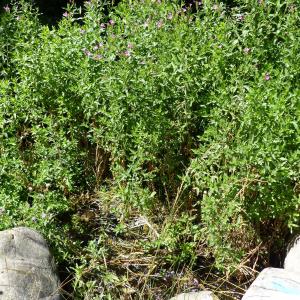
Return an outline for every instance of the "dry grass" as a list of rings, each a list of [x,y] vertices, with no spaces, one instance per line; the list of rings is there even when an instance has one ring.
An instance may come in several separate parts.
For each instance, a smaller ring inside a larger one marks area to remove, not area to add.
[[[191,291],[212,290],[222,299],[240,299],[256,275],[255,269],[259,254],[260,246],[252,250],[247,257],[243,260],[235,271],[229,274],[223,275],[214,268],[212,258],[207,255],[204,244],[199,241],[197,248],[197,262],[176,264],[169,260],[170,250],[163,247],[148,247],[147,245],[155,244],[168,226],[169,222],[176,220],[178,210],[174,209],[172,215],[163,207],[157,207],[160,213],[149,216],[142,215],[136,210],[130,210],[110,194],[102,193],[95,196],[85,195],[73,202],[76,213],[75,219],[84,230],[87,240],[95,240],[101,236],[101,246],[103,251],[87,251],[86,247],[82,247],[82,252],[78,254],[81,273],[76,275],[67,278],[62,284],[62,289],[71,284],[75,285],[75,291],[64,293],[66,299],[77,299],[77,289],[84,290],[85,299],[110,299],[131,300],[146,299],[161,300],[168,299],[177,294]],[[116,229],[119,224],[123,224],[120,231]],[[249,268],[249,262],[256,262]]]

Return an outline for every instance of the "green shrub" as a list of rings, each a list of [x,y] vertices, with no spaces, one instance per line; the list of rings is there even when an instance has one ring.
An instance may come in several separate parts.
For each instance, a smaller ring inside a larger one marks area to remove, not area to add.
[[[299,226],[299,126],[299,87],[297,83],[299,74],[299,41],[294,38],[300,33],[296,28],[299,21],[299,13],[291,3],[268,3],[255,6],[245,13],[245,21],[225,36],[236,35],[235,39],[230,38],[224,41],[223,63],[230,57],[231,63],[226,65],[228,72],[221,85],[215,92],[217,104],[210,114],[210,123],[205,132],[200,138],[200,145],[191,164],[191,173],[195,180],[195,187],[200,197],[201,214],[209,245],[213,249],[219,266],[223,268],[234,262],[239,263],[241,258],[253,249],[261,242],[273,236],[275,243],[284,237],[287,225],[290,229]]]
[[[216,267],[228,271],[245,261],[250,266],[248,258],[271,235],[276,243],[282,240],[280,232],[299,225],[299,14],[299,7],[291,1],[238,1],[232,6],[210,1],[194,4],[195,12],[172,1],[123,1],[107,13],[101,1],[85,2],[85,13],[70,4],[57,27],[40,25],[36,11],[24,1],[12,2],[9,11],[2,13],[0,23],[0,209],[0,229],[21,225],[32,226],[42,231],[54,248],[58,260],[74,270],[75,297],[94,297],[104,285],[103,297],[120,297],[128,282],[112,267],[107,262],[118,250],[114,244],[136,238],[141,252],[152,257],[155,264],[170,265],[175,268],[184,264],[197,263],[197,258],[213,253]],[[145,222],[149,229],[138,236],[130,225],[138,216],[147,216],[155,225]],[[111,214],[102,215],[107,205]],[[85,215],[87,208],[94,218]],[[116,240],[111,246],[110,235]],[[149,274],[155,269],[149,265]],[[161,254],[159,260],[153,252]]]

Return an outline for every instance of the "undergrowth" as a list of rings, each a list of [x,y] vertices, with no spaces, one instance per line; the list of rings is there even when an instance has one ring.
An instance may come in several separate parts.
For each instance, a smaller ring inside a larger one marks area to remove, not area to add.
[[[191,5],[172,1],[123,1],[109,10],[106,2],[92,0],[85,3],[84,10],[70,3],[57,26],[43,25],[35,8],[24,1],[13,1],[2,8],[0,25],[0,230],[16,226],[28,226],[40,230],[47,239],[62,270],[62,286],[66,298],[87,299],[167,299],[178,292],[211,288],[223,298],[235,299],[240,297],[257,271],[271,264],[270,256],[283,254],[286,241],[299,226],[299,176],[300,56],[299,5],[293,1],[272,1],[240,0],[233,4],[216,1],[191,1]]]

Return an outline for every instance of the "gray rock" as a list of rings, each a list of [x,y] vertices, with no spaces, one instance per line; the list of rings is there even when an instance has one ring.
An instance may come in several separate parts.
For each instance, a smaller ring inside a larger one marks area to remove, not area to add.
[[[284,262],[284,269],[285,269],[292,272],[296,272],[300,273],[300,236],[299,236],[294,239],[294,241],[290,244],[287,255]]]
[[[284,269],[270,268],[265,268],[259,275],[249,288],[246,293],[241,300],[266,300],[270,299],[275,300],[293,300],[300,299],[300,273],[296,273],[288,271]]]
[[[218,300],[218,298],[210,291],[202,291],[200,292],[195,292],[187,293],[183,293],[172,298],[169,300]]]
[[[56,273],[53,257],[50,253],[46,242],[40,234],[31,229],[22,227],[11,229],[0,232],[0,300],[33,300],[37,299],[50,300],[56,300],[60,299],[59,292],[59,279]]]

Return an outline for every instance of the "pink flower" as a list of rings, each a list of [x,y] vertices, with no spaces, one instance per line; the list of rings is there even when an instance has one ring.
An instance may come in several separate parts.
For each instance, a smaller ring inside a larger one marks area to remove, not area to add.
[[[131,55],[131,54],[129,50],[125,50],[123,54],[125,55],[123,56],[130,57]]]
[[[158,28],[162,28],[163,24],[163,20],[162,19],[160,20],[156,23],[157,27]]]
[[[133,44],[129,42],[127,46],[128,49],[133,49]]]
[[[243,14],[241,14],[237,16],[237,19],[240,21],[244,21],[245,17]]]
[[[110,24],[108,25],[114,26],[115,25],[115,21],[111,19],[111,21],[110,19],[108,23]]]
[[[67,18],[68,17],[71,15],[67,12],[64,12],[63,15],[63,17]]]
[[[249,54],[251,50],[251,49],[247,47],[243,49],[243,50],[245,54]]]
[[[96,60],[100,60],[104,57],[100,54],[98,54],[94,56],[94,59]]]
[[[91,57],[92,55],[92,53],[88,50],[85,48],[83,49],[82,50],[86,56]]]
[[[267,82],[268,81],[270,80],[270,76],[269,73],[266,73],[264,78]]]
[[[4,12],[10,12],[10,7],[7,5],[2,8],[6,11]]]

